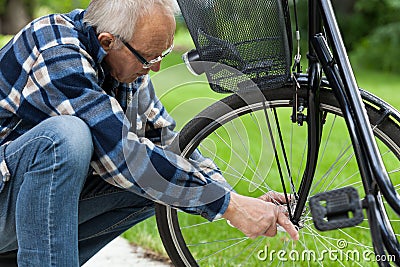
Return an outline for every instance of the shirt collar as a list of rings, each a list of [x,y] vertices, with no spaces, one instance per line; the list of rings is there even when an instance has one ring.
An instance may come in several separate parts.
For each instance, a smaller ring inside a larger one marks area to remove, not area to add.
[[[73,17],[74,23],[76,27],[80,33],[80,39],[86,48],[87,52],[92,56],[96,63],[101,63],[104,59],[107,53],[101,46],[94,28],[86,23],[83,22],[84,15],[86,11],[84,10],[80,10],[76,14],[76,11],[71,13]]]

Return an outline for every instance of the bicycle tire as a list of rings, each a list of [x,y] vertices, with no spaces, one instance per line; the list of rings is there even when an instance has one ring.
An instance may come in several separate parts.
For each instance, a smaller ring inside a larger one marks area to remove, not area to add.
[[[247,239],[239,232],[232,229],[222,220],[209,223],[197,218],[200,216],[187,215],[164,205],[156,204],[156,218],[159,232],[165,248],[175,266],[236,266],[265,264],[266,259],[273,266],[286,263],[298,266],[328,265],[337,264],[339,258],[340,265],[351,266],[364,266],[375,265],[377,259],[372,257],[373,251],[372,242],[365,232],[369,232],[367,222],[354,228],[318,233],[321,237],[316,237],[317,233],[312,224],[312,219],[308,216],[309,210],[305,213],[306,225],[299,231],[300,239],[298,247],[289,240],[285,234],[279,234],[274,238],[261,237],[254,240]],[[187,124],[179,134],[179,144],[183,157],[188,157],[196,147],[202,149],[201,145],[209,136],[222,129],[225,133],[229,133],[229,129],[225,129],[226,125],[239,120],[246,116],[254,119],[256,111],[263,108],[257,92],[248,92],[245,100],[237,95],[231,95],[207,108]],[[365,91],[361,90],[362,97],[386,164],[389,160],[388,167],[392,183],[396,185],[400,184],[399,170],[400,148],[400,119],[399,112],[379,98]],[[322,171],[319,162],[316,175],[322,178],[316,180],[312,189],[312,195],[318,189],[329,191],[333,186],[344,187],[343,181],[359,189],[362,198],[362,183],[358,173],[353,171],[350,178],[339,179],[345,168],[353,169],[354,165],[349,163],[354,160],[354,154],[348,151],[353,149],[350,143],[338,149],[339,154],[333,161],[333,165]],[[262,91],[269,107],[278,110],[292,107],[293,87],[289,85],[281,88]],[[329,123],[336,124],[336,120],[341,118],[339,105],[330,87],[323,87],[320,92],[321,110],[331,115],[331,119],[326,118],[325,126]],[[324,162],[327,157],[326,150],[331,149],[331,144],[322,143],[319,160]],[[292,159],[292,173],[298,172],[297,177],[301,177],[301,171],[304,167],[304,163],[295,164]],[[307,93],[306,86],[303,85],[297,92],[298,98],[306,99]],[[198,236],[200,232],[207,232],[212,228],[217,228],[212,235],[202,235],[196,240],[188,240]],[[324,131],[329,138],[334,138],[335,131],[324,126]],[[237,246],[235,242],[240,242],[241,247],[234,255],[226,253]],[[400,222],[393,221],[392,226],[396,233],[400,232]],[[387,208],[388,218],[399,218],[388,209]],[[256,187],[253,192],[249,191],[248,195],[256,195],[261,192]],[[371,251],[368,259],[361,255],[362,251]],[[283,259],[278,257],[277,253],[283,251],[287,253]],[[337,250],[336,255],[327,255],[327,251]],[[215,239],[215,233],[224,236],[221,240]],[[186,220],[194,221],[192,226],[186,225]],[[225,242],[228,244],[226,249],[218,246]],[[311,259],[303,259],[305,250]],[[351,229],[355,229],[356,236],[350,236]],[[331,259],[320,258],[322,252]],[[356,256],[361,256],[361,261],[353,260]],[[360,232],[364,241],[358,242]],[[276,254],[271,256],[269,249],[274,250]],[[285,116],[290,115],[292,111],[285,111]],[[207,255],[201,255],[204,250],[209,251]],[[304,161],[304,154],[297,160]],[[228,167],[224,166],[222,170],[226,172]],[[259,157],[255,167],[259,167]],[[224,237],[229,233],[234,237]],[[333,178],[338,179],[339,183],[334,182]],[[216,160],[218,155],[211,154]],[[320,253],[314,257],[313,252]],[[332,178],[334,171],[338,171]],[[343,165],[337,166],[340,161]],[[207,152],[204,148],[202,153]],[[251,187],[251,182],[247,181]],[[349,255],[349,251],[354,255]],[[253,143],[257,141],[252,139]]]

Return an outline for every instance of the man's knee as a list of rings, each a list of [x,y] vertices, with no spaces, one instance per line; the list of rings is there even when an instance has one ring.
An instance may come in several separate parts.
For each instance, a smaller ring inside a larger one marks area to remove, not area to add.
[[[93,151],[93,144],[90,130],[86,123],[77,117],[71,116],[61,116],[52,117],[38,124],[39,130],[36,134],[49,140],[52,146],[56,146],[65,157],[76,160],[78,162],[89,162],[92,157]]]
[[[84,121],[79,118],[74,116],[69,116],[64,115],[52,117],[46,120],[41,123],[45,128],[56,134],[57,138],[63,141],[68,143],[71,147],[75,147],[82,151],[83,150],[93,150],[92,138],[90,130],[88,126]]]

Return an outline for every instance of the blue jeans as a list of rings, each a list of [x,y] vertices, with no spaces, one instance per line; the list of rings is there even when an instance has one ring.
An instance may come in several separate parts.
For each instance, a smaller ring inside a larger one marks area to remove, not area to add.
[[[117,188],[107,183],[97,176],[89,173],[89,168],[93,150],[92,137],[89,129],[85,123],[76,117],[68,116],[56,116],[44,121],[7,145],[2,146],[0,162],[5,157],[11,177],[8,182],[3,183],[4,188],[0,194],[0,253],[18,249],[18,263],[19,267],[30,266],[63,266],[68,267],[81,265],[108,243],[123,232],[144,219],[154,215],[154,203],[131,192]]]

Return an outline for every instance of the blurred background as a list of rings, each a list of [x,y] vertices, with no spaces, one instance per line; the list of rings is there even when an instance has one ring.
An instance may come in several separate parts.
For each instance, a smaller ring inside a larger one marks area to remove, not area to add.
[[[400,1],[396,0],[332,0],[333,4],[336,10],[337,16],[345,39],[346,45],[354,62],[361,65],[365,68],[394,73],[400,73],[399,63],[400,53],[400,21],[399,17],[400,11]],[[8,39],[33,19],[42,15],[50,13],[62,13],[67,12],[75,8],[85,8],[91,0],[65,0],[61,1],[47,0],[0,0],[0,46],[3,46]],[[307,30],[306,17],[301,15],[307,13],[306,0],[298,0],[300,24],[303,30]],[[182,19],[178,17],[178,33],[179,41],[186,38],[180,38],[179,33],[184,33],[185,26]],[[177,47],[183,49],[185,41]],[[302,36],[307,36],[302,31]]]
[[[400,88],[400,16],[400,0],[332,0],[336,13],[359,85],[384,99],[400,110],[400,98],[395,96],[399,94]],[[201,84],[197,83],[190,87],[177,86],[180,84],[188,84],[188,80],[194,81],[194,77],[185,75],[186,68],[171,67],[182,63],[181,55],[192,48],[193,44],[182,17],[178,16],[174,52],[163,60],[162,66],[165,71],[157,76],[153,74],[153,82],[160,98],[164,105],[177,122],[177,131],[199,111],[218,98],[225,96],[214,93],[210,90],[205,82]],[[50,13],[65,13],[76,8],[86,8],[90,0],[65,0],[61,1],[49,0],[0,0],[0,47],[10,40],[18,31],[35,18]],[[161,255],[165,255],[156,227],[154,217],[124,233],[124,237],[141,246],[152,250]],[[298,4],[301,34],[305,40],[307,34],[307,0],[297,0]],[[307,50],[303,48],[302,55],[305,60]],[[196,105],[192,102],[196,98]],[[181,80],[187,76],[187,80]]]

